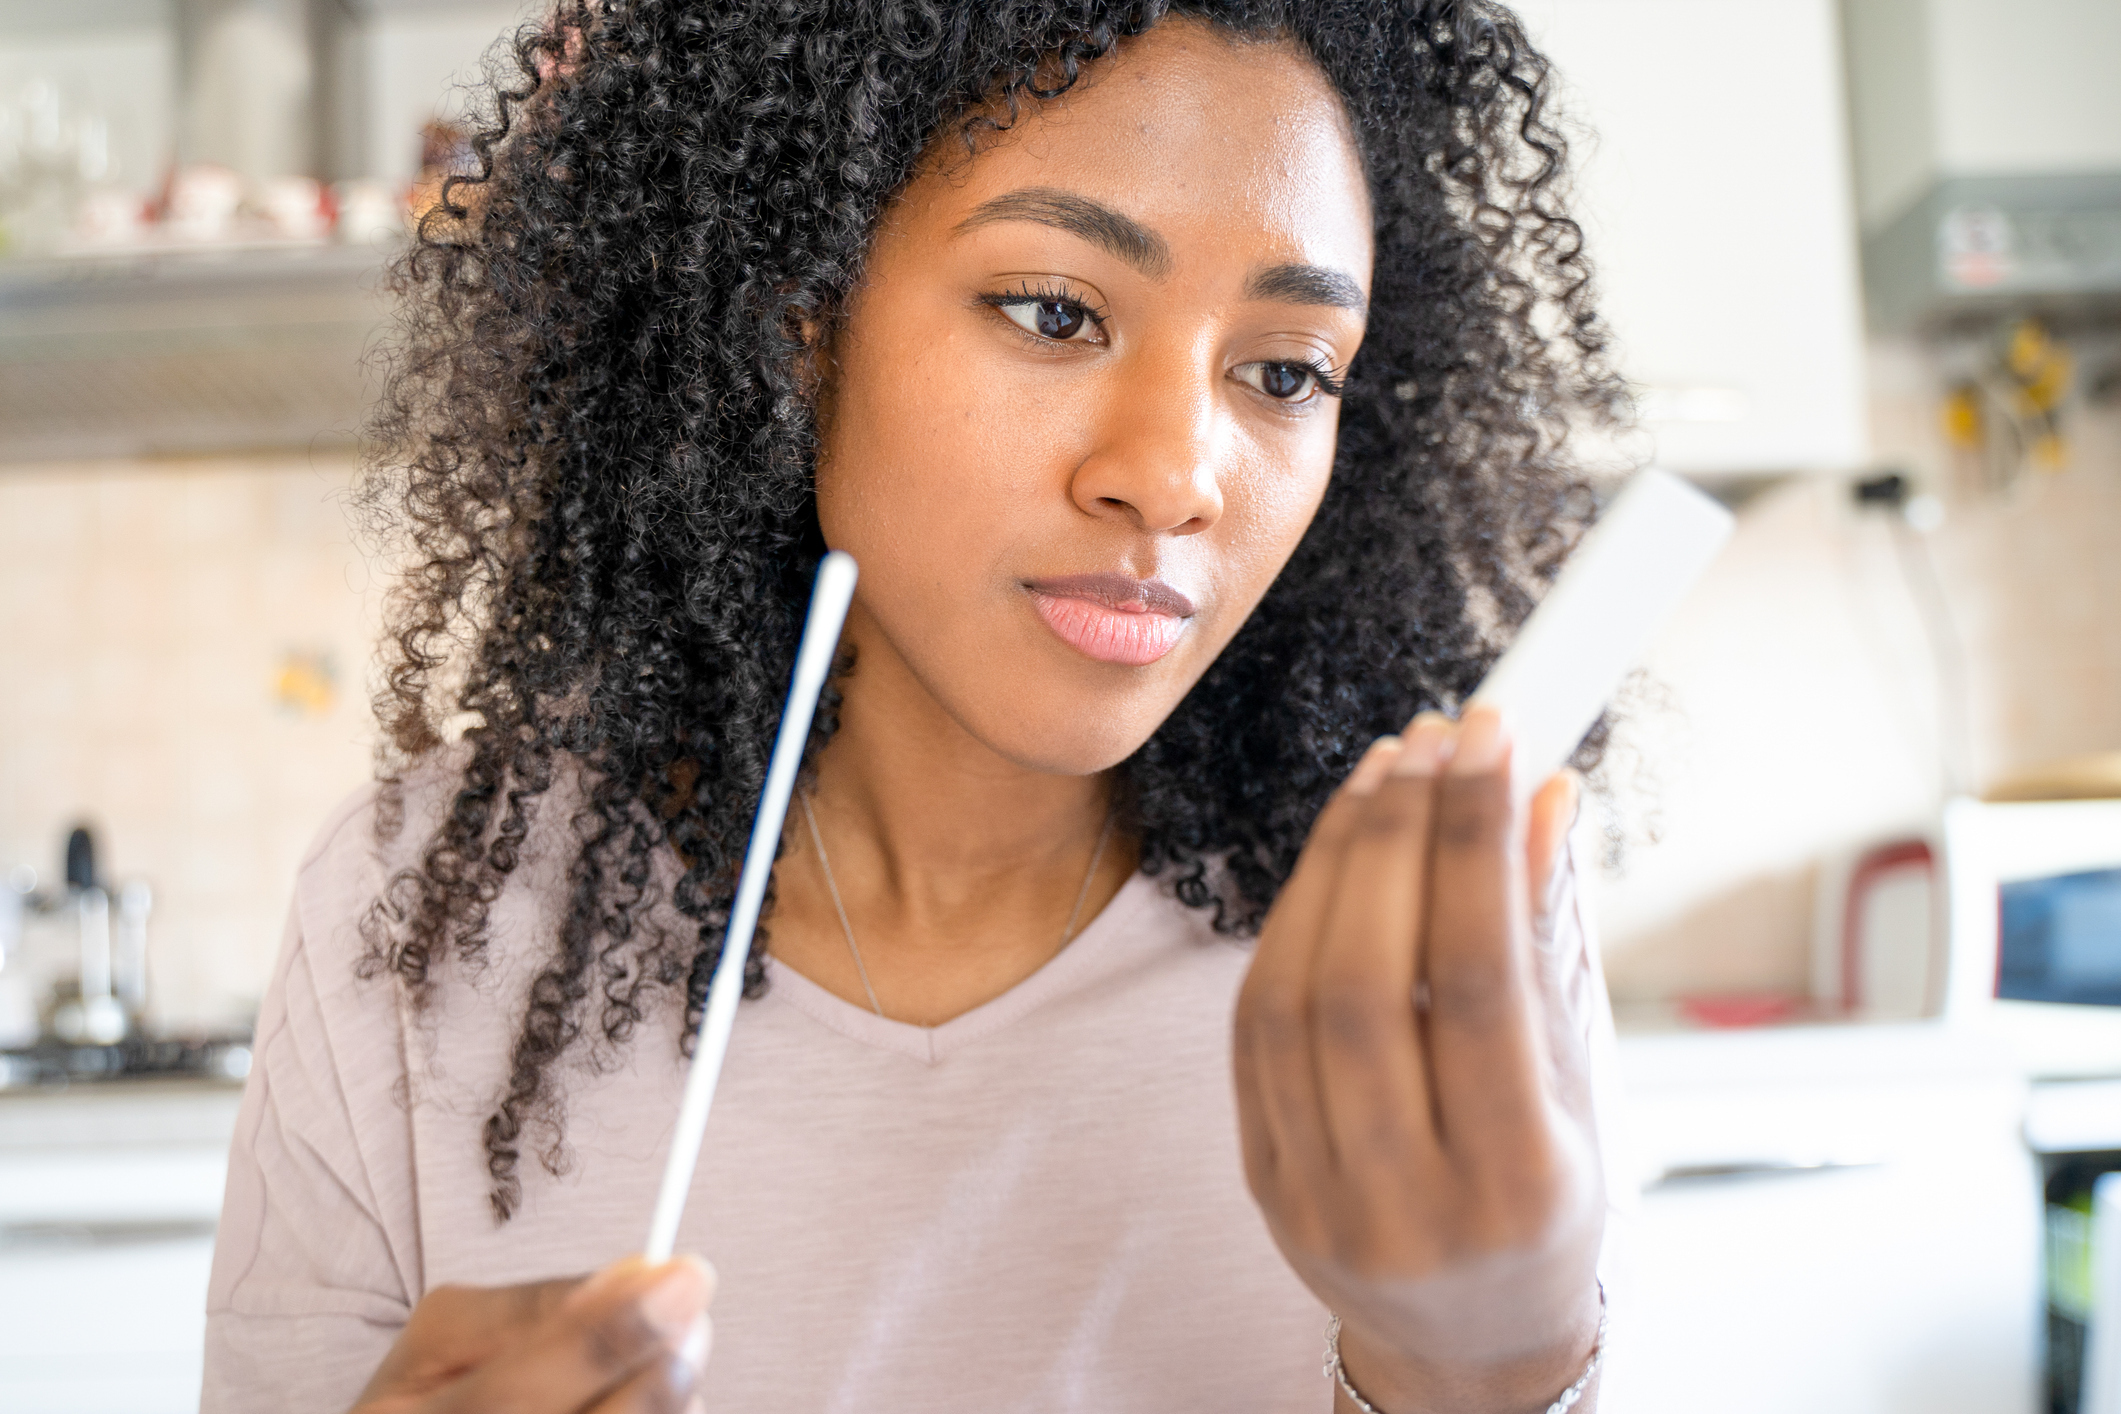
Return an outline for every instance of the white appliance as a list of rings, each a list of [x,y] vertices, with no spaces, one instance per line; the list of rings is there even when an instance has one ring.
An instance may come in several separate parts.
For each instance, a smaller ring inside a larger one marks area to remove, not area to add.
[[[2010,1038],[2035,1078],[2121,1076],[2121,799],[1996,803],[1956,800],[1945,807],[1941,833],[1946,869],[1946,969],[1943,1014],[1977,1022]]]
[[[1873,322],[1879,328],[1936,328],[1985,322],[2016,313],[2074,316],[2121,313],[2121,88],[2113,69],[2121,48],[2121,7],[2110,0],[2014,0],[2009,6],[1972,0],[1845,0],[1857,185],[1864,237],[1865,284]]]
[[[1822,872],[1813,961],[1813,993],[1830,1007],[1867,1020],[1940,1016],[2011,1035],[2021,1047],[2029,1074],[2040,1077],[2121,1075],[2121,800],[2096,799],[1994,803],[1955,798],[1930,830],[1874,844],[1829,864]]]
[[[1940,845],[1930,837],[1912,836],[1882,842],[1825,860],[1819,873],[1812,967],[1812,994],[1828,1011],[1867,1021],[1905,1020],[1936,1015],[1941,1010],[1947,969]]]

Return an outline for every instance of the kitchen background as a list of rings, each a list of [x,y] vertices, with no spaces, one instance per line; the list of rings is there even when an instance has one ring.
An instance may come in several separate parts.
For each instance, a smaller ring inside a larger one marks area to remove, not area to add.
[[[2119,1037],[2093,1027],[2067,1067],[1959,1039],[1936,999],[1855,1027],[1832,984],[1851,858],[1881,841],[1939,838],[1947,799],[2042,792],[2027,779],[2121,746],[2121,5],[2088,0],[1535,0],[1518,7],[1556,59],[1585,132],[1582,198],[1627,369],[1643,390],[1643,432],[1599,457],[1651,459],[1696,477],[1740,510],[1737,538],[1657,646],[1608,772],[1616,867],[1600,882],[1607,961],[1645,1153],[1640,1358],[1614,1381],[1628,1408],[1683,1408],[1706,1387],[1738,1409],[2078,1409],[2090,1302],[2056,1274],[2090,1248],[2041,1249],[2040,1201],[2082,1155],[2121,1150]],[[349,510],[377,271],[407,216],[460,154],[450,128],[481,55],[522,7],[431,0],[0,0],[0,873],[27,902],[0,971],[0,1045],[42,1057],[0,1101],[0,1268],[57,1274],[87,1246],[111,1257],[106,1217],[7,1196],[8,1171],[64,1188],[72,1156],[138,1140],[73,1119],[92,1086],[51,1074],[55,999],[75,980],[79,922],[62,866],[68,831],[92,831],[95,884],[149,886],[142,1035],[237,1043],[271,967],[295,864],[318,821],[370,768],[369,670],[384,574]],[[195,1313],[149,1341],[116,1385],[77,1379],[62,1334],[36,1327],[0,1278],[0,1406],[147,1409],[196,1376]],[[1878,1174],[1827,1174],[1810,1189],[1687,1183],[1789,1152],[1854,1170],[1901,1152],[1952,1159],[1897,1188]],[[204,1208],[159,1239],[185,1292],[212,1212],[210,1117],[181,1135]],[[2113,1116],[2088,1137],[2028,1149],[2042,1093]],[[1875,1096],[1816,1132],[1787,1119],[1831,1111],[1826,1092]],[[1930,1279],[1923,1250],[1949,1224],[1951,1270]],[[2104,1365],[2112,1389],[2083,1408],[2121,1412],[2121,1364]]]

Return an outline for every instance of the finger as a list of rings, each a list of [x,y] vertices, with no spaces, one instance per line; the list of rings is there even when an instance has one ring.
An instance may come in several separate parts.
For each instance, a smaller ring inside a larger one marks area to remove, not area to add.
[[[1407,734],[1389,777],[1364,802],[1345,850],[1342,875],[1322,932],[1311,984],[1311,1025],[1314,1056],[1334,1159],[1340,1172],[1369,1188],[1402,1188],[1409,1172],[1425,1169],[1436,1153],[1437,1140],[1415,1009],[1420,940],[1427,904],[1436,775],[1456,735],[1450,720],[1432,712],[1418,719]]]
[[[1530,800],[1527,817],[1525,853],[1529,883],[1528,900],[1534,922],[1542,938],[1551,935],[1558,891],[1570,876],[1565,855],[1568,836],[1575,822],[1580,802],[1580,779],[1573,770],[1563,770],[1548,778]]]
[[[417,1304],[404,1330],[364,1392],[363,1401],[384,1393],[399,1395],[428,1391],[487,1361],[510,1342],[542,1319],[587,1278],[568,1278],[500,1287],[442,1286],[431,1291]]]
[[[1448,1147],[1507,1170],[1525,1159],[1523,1140],[1543,1131],[1535,1002],[1527,976],[1529,932],[1521,861],[1514,845],[1507,733],[1494,710],[1477,706],[1465,716],[1455,754],[1438,782],[1434,878],[1426,952],[1430,1054],[1441,1125]]]
[[[691,1406],[700,1381],[700,1371],[680,1356],[672,1354],[649,1364],[591,1407],[587,1414],[683,1414]]]
[[[1399,747],[1394,737],[1375,742],[1320,815],[1296,867],[1264,924],[1237,1004],[1233,1060],[1248,1179],[1262,1204],[1273,1204],[1284,1183],[1310,1191],[1324,1179],[1326,1146],[1308,1039],[1307,988],[1323,918],[1336,885],[1356,811],[1383,780]]]
[[[1295,940],[1314,938],[1330,902],[1362,803],[1384,782],[1401,747],[1401,738],[1387,736],[1374,741],[1316,819],[1296,867],[1275,901],[1255,953],[1254,974],[1263,953],[1280,962],[1280,954],[1301,948]],[[1299,926],[1278,929],[1282,921]]]
[[[712,1295],[712,1270],[695,1259],[684,1258],[653,1266],[631,1257],[600,1272],[567,1296],[536,1325],[448,1392],[442,1409],[465,1412],[504,1409],[577,1411],[610,1394],[652,1365],[677,1357]]]
[[[1585,1120],[1591,1111],[1587,1027],[1591,987],[1589,954],[1576,898],[1576,866],[1568,837],[1577,817],[1581,790],[1573,772],[1563,772],[1550,779],[1531,801],[1527,827],[1526,866],[1533,883],[1527,895],[1535,916],[1534,974],[1544,1023],[1541,1034],[1555,1092],[1566,1110]]]

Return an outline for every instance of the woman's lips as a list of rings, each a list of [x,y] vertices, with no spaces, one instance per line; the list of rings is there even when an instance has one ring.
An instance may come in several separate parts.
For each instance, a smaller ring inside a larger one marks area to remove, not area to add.
[[[1119,574],[1089,574],[1030,581],[1026,585],[1041,616],[1058,637],[1092,660],[1131,666],[1145,666],[1159,660],[1175,647],[1195,609],[1188,598],[1160,580],[1138,580]]]

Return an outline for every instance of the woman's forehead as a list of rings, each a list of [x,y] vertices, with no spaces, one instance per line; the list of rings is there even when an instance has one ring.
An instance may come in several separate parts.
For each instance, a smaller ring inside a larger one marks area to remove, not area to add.
[[[931,169],[907,191],[908,201],[953,228],[1001,206],[1030,203],[1021,193],[1066,193],[1125,216],[1179,256],[1225,248],[1251,265],[1266,261],[1345,271],[1366,289],[1372,253],[1372,223],[1364,172],[1340,98],[1310,58],[1296,45],[1235,39],[1195,21],[1168,21],[1085,69],[1079,82],[1059,99],[1025,104],[1010,128],[981,141],[973,155]]]

